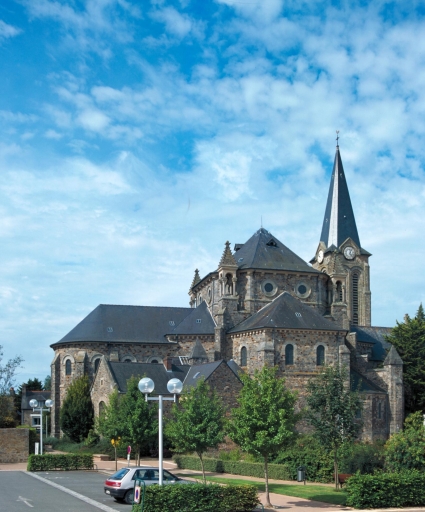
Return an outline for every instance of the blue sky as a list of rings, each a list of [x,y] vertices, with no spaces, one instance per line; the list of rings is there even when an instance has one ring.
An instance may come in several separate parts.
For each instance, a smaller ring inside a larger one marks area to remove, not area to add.
[[[7,358],[19,353],[26,359],[17,382],[49,374],[53,351],[49,348],[100,303],[185,306],[195,267],[203,275],[216,268],[226,240],[243,244],[262,224],[303,259],[310,260],[318,245],[335,149],[335,130],[340,130],[340,148],[363,248],[371,252],[372,324],[391,327],[407,313],[414,314],[425,295],[424,251],[425,159],[425,55],[424,7],[420,2],[330,2],[267,0],[17,0],[3,0],[0,5],[0,312],[0,342]]]

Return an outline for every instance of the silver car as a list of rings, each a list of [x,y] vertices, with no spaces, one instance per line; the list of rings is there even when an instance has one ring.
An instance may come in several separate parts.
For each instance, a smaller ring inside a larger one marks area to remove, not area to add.
[[[144,481],[146,485],[154,485],[159,483],[159,472],[158,468],[147,466],[137,467],[123,468],[112,475],[105,481],[104,488],[104,492],[119,501],[124,501],[129,504],[133,504],[134,492],[135,479],[139,479]],[[166,470],[163,470],[163,484],[174,484],[176,483],[183,484],[194,483],[175,476]]]

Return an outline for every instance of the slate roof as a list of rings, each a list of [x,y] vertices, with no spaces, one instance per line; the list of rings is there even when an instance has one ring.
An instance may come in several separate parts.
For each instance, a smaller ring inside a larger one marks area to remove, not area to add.
[[[224,360],[220,360],[214,362],[191,366],[186,376],[184,383],[184,388],[188,388],[196,386],[198,382],[201,378],[208,379],[221,364],[228,365],[238,378],[239,378],[238,374],[234,371],[232,367]]]
[[[350,371],[351,383],[351,387],[352,391],[358,391],[365,393],[386,393],[386,391],[379,387],[371,381],[366,378],[355,370],[351,368]]]
[[[268,231],[261,227],[245,244],[235,244],[240,247],[233,255],[239,269],[246,269],[283,270],[300,272],[321,273],[307,264],[307,263],[288,248]]]
[[[270,303],[265,306],[256,313],[231,329],[228,333],[233,333],[262,328],[278,328],[308,330],[343,331],[337,324],[325,318],[311,307],[297,299],[287,292],[283,292]]]
[[[57,343],[50,345],[54,348],[56,344],[68,342],[101,342],[112,343],[116,342],[141,343],[169,343],[164,336],[169,332],[194,310],[190,308],[136,306],[108,305],[99,305],[73,329]]]
[[[384,337],[391,334],[392,328],[383,327],[365,326],[352,325],[349,331],[357,333],[357,341],[372,344],[372,354],[370,359],[376,361],[384,361],[388,352],[392,345]]]
[[[391,347],[384,361],[384,365],[403,365],[403,362],[395,347],[392,344]]]
[[[21,405],[21,409],[31,409],[32,411],[32,407],[28,404],[30,400],[35,399],[40,402],[44,402],[49,399],[51,398],[51,392],[50,390],[42,391],[35,391],[27,390],[25,394],[22,394]]]
[[[143,363],[121,362],[108,362],[111,373],[118,387],[118,392],[125,393],[127,390],[127,380],[134,376],[138,378],[149,377],[155,382],[155,388],[153,394],[169,394],[167,387],[168,381],[173,378],[177,378],[183,382],[189,369],[189,365],[172,365],[172,371],[167,371],[163,364]]]
[[[324,242],[327,248],[334,244],[338,248],[349,236],[360,248],[361,246],[353,210],[346,180],[339,149],[337,145],[329,192],[328,196],[320,240]]]
[[[171,334],[202,335],[203,334],[214,334],[214,330],[216,325],[204,300],[197,308],[190,308],[189,314],[172,330],[167,333]]]
[[[196,339],[195,343],[190,353],[189,358],[192,359],[204,359],[208,360],[208,357],[206,352],[202,344],[199,339]]]
[[[227,364],[232,371],[239,377],[241,373],[244,373],[240,366],[232,359],[228,361],[227,360]]]

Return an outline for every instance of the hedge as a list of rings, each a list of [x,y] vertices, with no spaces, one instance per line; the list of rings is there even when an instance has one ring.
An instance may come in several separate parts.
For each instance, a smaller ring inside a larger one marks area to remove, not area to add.
[[[346,504],[355,508],[383,508],[392,507],[425,506],[425,473],[414,470],[408,470],[395,473],[376,473],[372,475],[362,475],[358,472],[348,480],[346,484],[346,489],[348,496]]]
[[[93,455],[64,454],[45,454],[41,455],[29,455],[27,470],[31,471],[68,470],[93,469]]]
[[[251,512],[259,502],[257,491],[255,487],[251,485],[233,485],[223,486],[216,484],[176,484],[178,485],[154,486],[150,486],[146,487],[146,491],[143,512],[192,512],[196,510],[196,512]],[[133,506],[133,512],[142,512],[141,504]]]
[[[242,461],[227,461],[210,458],[203,458],[205,471],[255,477],[260,478],[264,478],[264,465],[261,463],[253,463]],[[186,455],[175,455],[173,458],[179,469],[188,469],[201,471],[201,466],[199,457]],[[268,475],[270,479],[283,480],[291,480],[291,473],[288,467],[284,464],[268,464]]]

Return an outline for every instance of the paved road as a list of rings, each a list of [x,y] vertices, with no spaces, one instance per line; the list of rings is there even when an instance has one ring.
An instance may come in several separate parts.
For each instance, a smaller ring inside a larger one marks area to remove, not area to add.
[[[98,512],[102,510],[106,512],[124,511],[131,512],[131,506],[116,502],[103,493],[103,483],[106,476],[98,473],[78,472],[27,473],[18,471],[11,472],[1,471],[0,476],[0,512]]]

